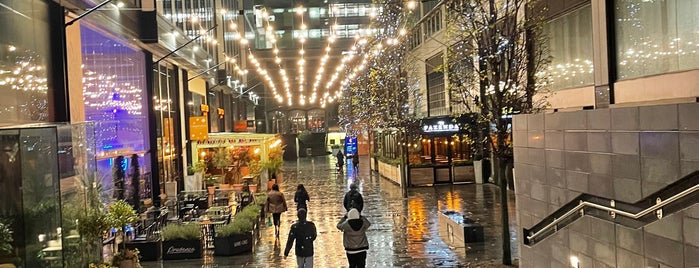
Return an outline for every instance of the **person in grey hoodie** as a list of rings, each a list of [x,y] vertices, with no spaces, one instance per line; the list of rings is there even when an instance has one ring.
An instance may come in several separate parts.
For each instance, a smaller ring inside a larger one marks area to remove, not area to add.
[[[369,245],[366,233],[371,224],[365,217],[361,216],[358,210],[353,207],[340,221],[337,225],[337,228],[343,232],[343,245],[346,251],[347,256],[350,268],[364,268],[366,265],[366,258]]]

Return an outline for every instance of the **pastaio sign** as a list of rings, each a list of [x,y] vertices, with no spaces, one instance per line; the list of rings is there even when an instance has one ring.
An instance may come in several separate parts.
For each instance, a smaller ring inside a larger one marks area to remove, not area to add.
[[[195,248],[180,247],[170,246],[167,251],[166,254],[172,255],[177,254],[191,254],[197,251],[196,250]]]
[[[458,132],[459,130],[459,125],[457,124],[447,124],[443,121],[438,121],[437,124],[425,125],[423,127],[423,131],[427,133],[442,132]]]

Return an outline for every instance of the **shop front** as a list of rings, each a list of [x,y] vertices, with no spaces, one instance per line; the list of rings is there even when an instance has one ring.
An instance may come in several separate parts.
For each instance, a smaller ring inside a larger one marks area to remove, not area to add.
[[[421,120],[421,134],[418,140],[409,141],[407,145],[409,154],[409,179],[410,185],[423,185],[449,183],[470,183],[475,181],[470,146],[471,143],[465,130],[465,127],[468,122],[462,118],[444,117],[435,117],[433,118],[426,118]]]

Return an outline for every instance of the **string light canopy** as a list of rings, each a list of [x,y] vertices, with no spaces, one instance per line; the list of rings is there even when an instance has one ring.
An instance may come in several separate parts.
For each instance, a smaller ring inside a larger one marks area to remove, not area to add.
[[[400,20],[396,25],[402,25],[395,29],[366,29],[363,36],[360,34],[355,35],[355,42],[348,53],[344,55],[339,65],[326,85],[326,90],[320,102],[323,109],[329,103],[331,103],[342,96],[342,89],[348,86],[350,82],[361,74],[370,62],[373,57],[380,57],[385,46],[399,45],[408,34],[408,31],[405,27],[408,21],[408,16],[418,7],[417,2],[412,0],[403,2],[403,11],[399,17],[394,19]],[[337,86],[333,83],[344,73],[344,78]],[[381,14],[373,14],[372,21],[381,18]],[[352,61],[356,58],[361,58],[361,60]],[[391,2],[387,2],[383,4],[391,4]],[[379,12],[384,11],[380,7]]]
[[[297,80],[295,84],[298,88],[297,93],[298,98],[295,102],[285,64],[279,56],[280,52],[273,26],[270,22],[270,15],[266,7],[260,7],[261,15],[264,21],[265,33],[266,38],[272,43],[272,49],[275,64],[279,67],[279,74],[285,90],[285,97],[280,94],[274,81],[255,54],[252,49],[248,47],[248,59],[256,68],[258,74],[262,76],[266,84],[271,90],[277,103],[289,106],[321,103],[321,107],[325,107],[327,103],[331,103],[342,95],[341,88],[347,86],[351,80],[358,76],[360,72],[364,70],[372,57],[380,57],[383,46],[399,44],[408,32],[403,28],[396,32],[396,36],[389,38],[375,38],[377,33],[383,32],[383,30],[369,28],[359,32],[354,37],[354,44],[346,51],[342,52],[344,55],[334,68],[327,69],[327,65],[333,50],[332,46],[338,39],[336,32],[338,26],[336,22],[331,25],[324,49],[324,54],[320,59],[310,93],[306,89],[306,53],[305,46],[308,35],[308,27],[304,21],[305,7],[299,6],[294,9],[300,18],[298,42],[297,58],[294,62],[297,66]],[[239,39],[242,46],[246,46],[248,42],[237,30],[237,25],[233,23],[230,28],[235,31],[234,38]],[[410,12],[417,7],[417,1],[400,1],[401,5]],[[379,17],[382,7],[371,9],[372,20]],[[326,70],[335,71],[331,76],[325,76]],[[325,91],[319,98],[319,89],[324,87]],[[345,75],[340,83],[336,83],[343,75]]]

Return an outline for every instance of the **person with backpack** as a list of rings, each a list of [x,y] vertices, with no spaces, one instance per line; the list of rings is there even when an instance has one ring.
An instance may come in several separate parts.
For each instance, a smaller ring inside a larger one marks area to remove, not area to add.
[[[369,245],[366,233],[371,224],[365,217],[361,216],[359,212],[356,208],[352,208],[340,221],[337,225],[338,229],[343,232],[343,245],[345,249],[350,268],[364,268],[366,265],[367,252],[369,248]]]
[[[345,194],[343,202],[343,205],[346,211],[348,211],[355,207],[360,213],[363,209],[363,198],[361,194],[358,190],[358,186],[356,182],[353,182],[350,186],[350,190]]]
[[[298,221],[291,225],[284,253],[284,259],[288,256],[292,246],[295,240],[295,253],[297,260],[298,267],[307,268],[313,268],[313,260],[314,250],[313,243],[317,236],[317,232],[315,224],[311,221],[307,221],[307,211],[303,207],[297,210]]]
[[[299,184],[297,187],[297,190],[294,197],[294,200],[297,204],[297,210],[302,208],[307,209],[307,202],[311,200],[303,184]]]

